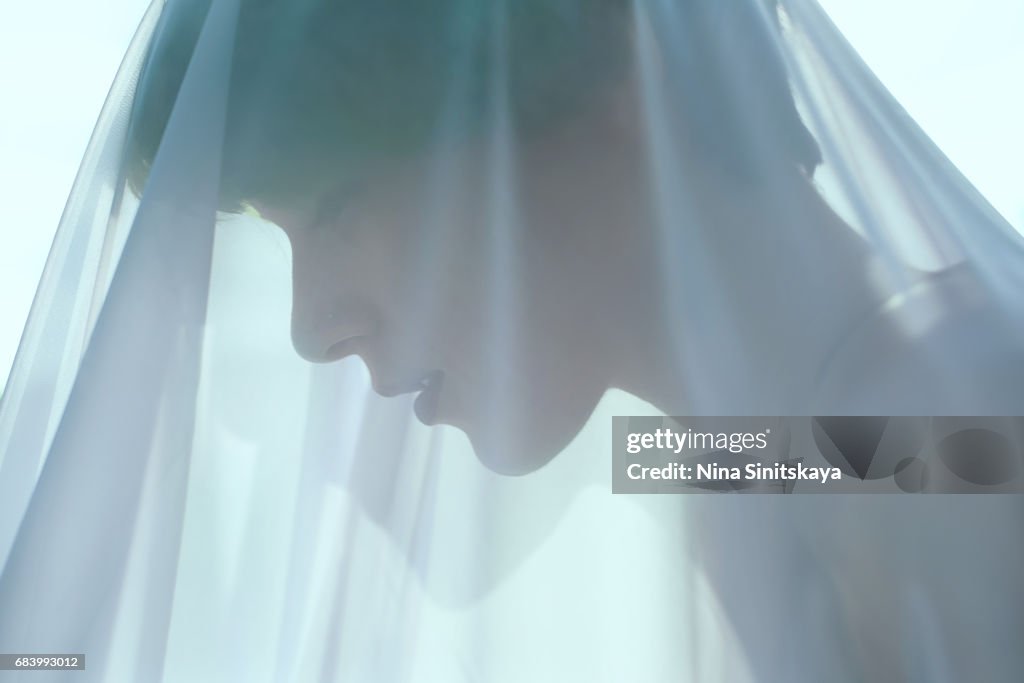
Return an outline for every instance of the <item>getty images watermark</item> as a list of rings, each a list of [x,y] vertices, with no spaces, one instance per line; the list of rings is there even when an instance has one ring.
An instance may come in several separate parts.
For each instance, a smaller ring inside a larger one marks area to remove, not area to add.
[[[958,417],[806,416],[802,417],[617,417],[613,419],[613,493],[1018,493],[1024,491],[1024,417]]]

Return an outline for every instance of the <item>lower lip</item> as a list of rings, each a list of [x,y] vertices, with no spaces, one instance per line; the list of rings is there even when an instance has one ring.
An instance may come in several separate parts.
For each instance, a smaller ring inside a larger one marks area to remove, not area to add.
[[[427,426],[431,426],[437,424],[437,413],[439,405],[442,383],[439,381],[421,392],[416,398],[413,405],[414,411],[418,419]]]

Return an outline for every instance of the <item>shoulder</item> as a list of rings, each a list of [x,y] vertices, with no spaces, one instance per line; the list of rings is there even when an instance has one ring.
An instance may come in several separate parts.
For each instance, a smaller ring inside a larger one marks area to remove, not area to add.
[[[823,367],[816,390],[815,411],[842,414],[927,414],[931,415],[1024,414],[1024,298],[1019,305],[1000,304],[973,270],[964,264],[922,277],[910,288],[890,298],[881,309],[843,339]]]

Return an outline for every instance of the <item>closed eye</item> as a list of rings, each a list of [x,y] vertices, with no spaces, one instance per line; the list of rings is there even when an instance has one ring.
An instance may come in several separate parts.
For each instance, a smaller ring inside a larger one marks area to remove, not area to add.
[[[335,226],[344,213],[351,205],[363,184],[359,181],[348,181],[323,194],[317,203],[309,229],[318,229]]]

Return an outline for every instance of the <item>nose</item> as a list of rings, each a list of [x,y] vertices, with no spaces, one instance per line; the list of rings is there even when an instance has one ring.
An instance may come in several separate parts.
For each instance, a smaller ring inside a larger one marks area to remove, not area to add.
[[[306,322],[293,311],[291,334],[293,346],[297,353],[307,361],[315,363],[329,363],[359,352],[361,346],[369,336],[369,332],[362,332],[359,327],[335,320],[332,315],[320,322]]]
[[[312,272],[293,260],[293,286],[291,328],[292,343],[297,353],[308,361],[316,363],[328,363],[358,352],[358,345],[376,332],[376,322],[369,306],[359,300],[353,283],[346,283],[344,279],[332,273],[333,269],[322,269]]]

